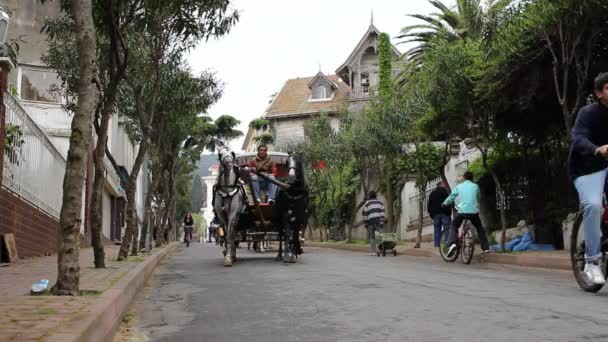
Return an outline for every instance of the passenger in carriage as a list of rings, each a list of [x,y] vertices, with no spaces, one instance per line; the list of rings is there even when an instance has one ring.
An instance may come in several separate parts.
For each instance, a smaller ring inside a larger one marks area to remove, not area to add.
[[[252,182],[254,193],[258,202],[261,203],[261,189],[263,188],[267,189],[268,203],[274,203],[277,186],[273,183],[268,181],[262,177],[258,176],[258,173],[265,173],[269,179],[275,179],[277,171],[276,164],[267,156],[268,149],[265,144],[258,145],[258,153],[255,159],[249,162],[250,173],[252,178]]]

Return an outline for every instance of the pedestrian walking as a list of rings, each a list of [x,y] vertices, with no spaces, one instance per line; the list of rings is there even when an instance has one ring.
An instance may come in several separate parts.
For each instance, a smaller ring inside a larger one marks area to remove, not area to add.
[[[363,208],[363,217],[364,223],[368,231],[369,249],[369,255],[376,255],[376,247],[375,235],[376,231],[381,230],[383,226],[385,218],[385,212],[384,205],[381,201],[377,199],[377,195],[375,191],[370,191],[368,196],[369,200],[366,201]]]
[[[427,210],[432,220],[434,227],[434,246],[439,248],[440,244],[441,234],[444,229],[449,229],[451,222],[451,208],[442,206],[443,202],[448,198],[449,192],[445,183],[441,181],[437,183],[437,186],[429,195]]]

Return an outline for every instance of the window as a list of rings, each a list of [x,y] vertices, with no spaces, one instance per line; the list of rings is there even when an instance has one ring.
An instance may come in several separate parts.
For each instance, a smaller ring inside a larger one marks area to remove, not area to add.
[[[310,100],[327,100],[331,98],[333,94],[333,93],[332,89],[326,86],[322,85],[320,85],[312,87],[311,92]]]
[[[20,76],[18,81],[20,85],[20,96],[23,100],[44,102],[57,103],[61,103],[62,101],[60,93],[56,88],[59,83],[58,77],[56,73],[43,67],[24,66],[20,68]]]

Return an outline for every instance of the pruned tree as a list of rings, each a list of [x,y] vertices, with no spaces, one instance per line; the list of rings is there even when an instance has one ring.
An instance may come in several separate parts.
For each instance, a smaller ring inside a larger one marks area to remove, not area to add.
[[[78,52],[79,71],[78,98],[71,126],[70,145],[68,151],[63,187],[63,195],[60,216],[60,234],[58,254],[58,272],[57,281],[51,292],[56,295],[79,295],[80,265],[79,255],[80,239],[79,235],[82,222],[81,212],[82,206],[82,197],[88,148],[92,131],[90,117],[98,104],[97,82],[98,84],[98,70],[96,60],[96,42],[95,29],[93,21],[91,0],[75,0],[61,3],[63,10],[71,14],[74,19]]]

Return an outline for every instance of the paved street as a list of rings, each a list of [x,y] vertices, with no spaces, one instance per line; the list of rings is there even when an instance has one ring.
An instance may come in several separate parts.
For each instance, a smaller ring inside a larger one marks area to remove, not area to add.
[[[141,310],[138,329],[152,341],[260,341],[483,341],[608,341],[608,290],[595,295],[579,291],[569,272],[513,268],[484,264],[463,265],[412,257],[392,257],[380,258],[349,252],[309,248],[298,264],[287,267],[273,261],[274,254],[254,254],[240,248],[241,262],[231,269],[223,267],[219,247],[195,244],[186,250],[182,245],[157,273]]]

